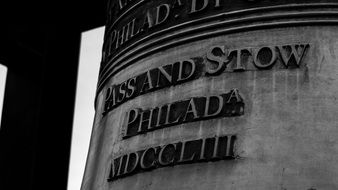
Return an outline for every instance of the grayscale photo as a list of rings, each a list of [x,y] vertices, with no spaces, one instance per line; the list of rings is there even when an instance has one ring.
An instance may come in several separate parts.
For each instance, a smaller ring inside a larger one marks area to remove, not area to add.
[[[54,5],[55,11],[50,8],[49,2],[41,8],[24,9],[30,13],[16,11],[22,18],[30,21],[6,23],[0,33],[0,190],[35,190],[39,189],[74,190],[338,190],[338,0],[99,0],[87,3],[78,1],[74,7],[67,4]]]

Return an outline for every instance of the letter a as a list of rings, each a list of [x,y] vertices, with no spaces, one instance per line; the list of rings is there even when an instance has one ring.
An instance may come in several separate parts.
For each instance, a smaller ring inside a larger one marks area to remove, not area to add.
[[[231,92],[231,94],[227,102],[228,103],[230,103],[232,98],[236,98],[236,102],[241,102],[242,100],[241,96],[239,94],[238,89],[233,89]]]
[[[194,102],[194,101],[193,97],[192,99],[190,99],[187,109],[186,113],[184,117],[184,121],[186,121],[187,117],[188,114],[191,113],[193,114],[193,119],[195,119],[199,117],[197,113],[196,106]]]

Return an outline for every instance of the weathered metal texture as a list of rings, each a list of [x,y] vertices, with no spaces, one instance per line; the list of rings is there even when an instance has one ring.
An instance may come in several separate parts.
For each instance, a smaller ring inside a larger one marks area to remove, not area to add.
[[[96,113],[82,190],[135,189],[139,190],[176,189],[222,190],[227,189],[298,189],[338,189],[338,102],[337,98],[338,90],[338,4],[333,1],[212,1],[166,1],[131,1],[119,11],[119,1],[112,1],[108,20],[96,104]],[[134,18],[153,18],[152,28],[146,25],[143,32],[114,44],[114,36]],[[193,2],[199,2],[195,8],[202,10],[191,14]],[[150,9],[156,10],[150,17],[141,16]],[[171,9],[174,2],[181,4],[181,8]],[[165,21],[156,26],[156,17]],[[220,148],[215,148],[216,138],[221,139],[218,144]],[[167,3],[171,11],[166,18]],[[208,3],[204,10],[203,3]]]

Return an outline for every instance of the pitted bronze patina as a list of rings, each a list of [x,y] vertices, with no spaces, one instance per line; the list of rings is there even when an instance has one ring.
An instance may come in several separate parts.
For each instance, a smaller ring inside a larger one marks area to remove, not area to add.
[[[338,189],[338,152],[337,148],[338,122],[338,2],[333,0],[144,0],[111,0],[108,7],[108,16],[95,106],[96,113],[82,190],[123,190],[194,189],[198,190],[251,189],[260,190],[283,189]]]

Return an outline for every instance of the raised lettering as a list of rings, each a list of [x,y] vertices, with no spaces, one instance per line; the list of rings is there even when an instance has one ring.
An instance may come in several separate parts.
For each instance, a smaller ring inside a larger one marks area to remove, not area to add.
[[[156,16],[156,20],[155,25],[158,25],[164,22],[168,17],[170,12],[170,8],[168,4],[162,4],[155,9],[157,9],[156,14],[157,12]],[[161,14],[161,10],[164,10],[165,11],[164,15],[166,15],[162,18],[160,18]]]
[[[232,99],[235,98],[236,100],[236,102],[241,102],[242,100],[241,96],[239,94],[238,89],[233,89],[229,98],[227,102],[228,103],[232,102]]]
[[[211,64],[208,64],[206,67],[206,73],[210,75],[217,75],[223,72],[226,66],[226,64],[229,60],[225,57],[224,46],[215,46],[211,48],[210,48],[206,55],[206,58],[212,63],[216,64],[217,66],[214,68],[213,69]],[[217,54],[219,55],[216,55]]]
[[[135,88],[136,82],[136,77],[135,77],[133,78],[132,78],[128,80],[128,84],[126,98],[129,98],[133,96],[135,92],[135,90],[136,86]]]
[[[292,65],[299,67],[301,60],[303,57],[308,46],[309,46],[308,44],[304,45],[298,44],[300,45],[294,45],[278,46],[279,52],[280,50],[281,57],[286,67],[288,67]],[[292,63],[290,62],[293,61]]]
[[[111,99],[112,92],[112,88],[114,87],[111,87],[107,88],[106,92],[105,101],[104,112],[107,112],[110,108],[109,107]]]
[[[123,29],[118,31],[117,30],[116,45],[116,49],[121,45],[124,43],[125,31],[125,26],[121,28]]]
[[[166,145],[160,150],[158,159],[159,163],[163,166],[165,166],[169,165],[174,162],[175,157],[176,145],[177,144],[170,144]],[[171,148],[172,150],[169,149]]]
[[[156,87],[160,87],[161,78],[162,74],[171,85],[172,81],[172,65],[170,65],[170,75],[163,67],[162,65],[162,67],[158,67],[158,74],[157,83]]]
[[[139,92],[142,92],[150,90],[153,88],[152,79],[150,73],[150,71],[147,71],[146,74],[143,84],[141,88],[141,91]],[[147,87],[146,89],[144,88]]]
[[[284,67],[277,66],[280,69],[299,67],[309,45],[310,44],[302,44],[298,45],[268,46],[260,48],[242,48],[230,50],[225,49],[223,45],[217,46],[212,46],[208,51],[206,57],[196,57],[182,61],[158,67],[127,80],[119,84],[112,85],[106,93],[104,109],[101,115],[105,115],[114,108],[121,104],[125,101],[143,94],[166,87],[189,81],[196,78],[212,75],[219,75],[224,72],[230,72],[260,69],[271,69],[279,60],[286,66]]]
[[[153,114],[153,109],[152,109],[148,111],[141,112],[140,116],[140,120],[139,125],[138,132],[141,132],[142,130],[143,123],[145,123],[146,121],[147,125],[147,129],[150,129],[151,127],[151,123],[153,122],[151,122]],[[144,115],[147,113],[147,116]]]
[[[213,151],[213,155],[212,158],[217,158],[218,156],[218,147],[219,137],[215,137],[214,147]]]
[[[156,123],[156,127],[158,127],[162,124],[160,124],[161,118],[163,111],[162,110],[164,106],[162,106],[158,108],[158,115]]]
[[[108,51],[110,55],[114,49],[115,50],[116,47],[114,48],[111,47],[115,44],[114,43],[117,39],[117,31],[115,30],[114,29],[110,36],[109,44],[108,49],[109,47]]]
[[[126,4],[127,3],[123,3],[122,0],[118,0],[120,9],[124,9],[123,8]]]
[[[168,127],[174,125],[182,123],[191,122],[203,119],[209,119],[213,117],[232,117],[239,116],[244,114],[244,104],[242,98],[239,93],[237,89],[233,89],[228,93],[224,94],[205,97],[196,97],[181,101],[174,102],[160,107],[151,108],[147,110],[134,109],[128,112],[126,125],[127,129],[127,135],[123,138],[127,138],[135,135],[164,127]]]
[[[137,109],[132,109],[128,112],[127,123],[128,121],[127,126],[128,126],[133,123],[135,122],[139,115],[139,110]]]
[[[171,121],[170,123],[169,118],[171,114],[171,108],[172,104],[168,104],[167,107],[167,111],[166,116],[165,125],[177,123],[179,121],[180,117],[181,116],[177,117],[178,118],[174,121]]]
[[[126,88],[125,90],[127,83],[127,81],[124,82],[120,85],[119,90],[120,93],[118,97],[118,102],[122,102],[124,99],[126,95]],[[121,94],[122,96],[123,97],[120,96]]]
[[[275,47],[264,47],[262,48],[261,48],[257,51],[253,49],[252,51],[254,59],[254,64],[257,68],[262,69],[266,69],[270,67],[275,63],[277,56],[276,57],[276,52],[274,48]],[[264,62],[266,63],[263,63]]]
[[[220,0],[215,0],[215,8],[221,7],[220,6]]]
[[[140,160],[140,164],[141,168],[146,170],[151,168],[155,166],[155,156],[156,152],[155,148],[149,148],[145,150],[142,155]],[[148,155],[149,154],[151,155]]]
[[[144,31],[148,29],[148,28],[152,28],[153,24],[153,20],[151,15],[149,11],[147,11],[146,16],[144,18],[143,23],[141,29],[141,31]]]
[[[205,155],[205,147],[206,139],[202,139],[202,142],[200,154],[200,158],[198,159],[202,160],[205,160],[206,159],[204,153]]]
[[[112,181],[115,179],[136,173],[144,171],[172,165],[183,164],[198,162],[211,161],[235,159],[235,149],[234,151],[236,136],[234,135],[228,135],[226,136],[214,137],[180,142],[167,144],[163,146],[153,147],[147,148],[147,149],[127,154],[114,159],[108,166],[110,170],[108,176],[108,181]]]
[[[242,52],[245,51],[249,51],[245,49],[234,49],[236,50],[231,50],[229,51],[229,55],[233,54],[234,51],[236,55],[236,59],[235,66],[233,69],[233,71],[243,71],[247,69],[243,66],[242,61]]]
[[[179,62],[179,70],[177,82],[182,82],[188,80],[194,75],[196,68],[195,62],[193,60],[189,59],[190,60],[184,61]],[[191,69],[189,70],[191,71],[187,70],[187,69],[190,64]],[[185,74],[188,76],[183,76]],[[185,68],[184,70],[184,66],[186,66]]]
[[[127,174],[132,172],[136,169],[139,159],[139,155],[136,153],[132,153],[128,154],[128,155],[125,169],[124,174]],[[134,163],[133,161],[132,163],[131,161],[134,155],[135,159]]]
[[[175,2],[173,4],[173,8],[178,7],[183,5],[181,1],[182,0],[174,0]]]
[[[127,24],[124,28],[126,27],[125,38],[124,42],[128,41],[130,39],[136,34],[134,34],[135,24],[135,20],[137,19],[133,19],[132,21]]]
[[[188,114],[192,113],[193,115],[193,119],[197,119],[199,117],[197,113],[196,106],[194,102],[194,100],[195,99],[191,98],[187,107],[187,110],[184,117],[184,121],[188,120],[187,119]]]
[[[187,141],[182,143],[181,153],[180,158],[178,162],[189,162],[200,158],[200,154],[202,145],[202,139],[199,140],[189,141]]]
[[[203,10],[207,7],[209,0],[199,0],[201,1],[197,0],[192,0],[190,13],[188,14],[199,12]],[[198,10],[197,5],[197,1],[201,2],[202,1],[203,1],[202,8],[201,6]]]
[[[223,106],[223,97],[219,96],[208,96],[210,97],[206,97],[206,101],[205,108],[204,117],[212,117],[217,115],[221,113]],[[218,103],[215,105],[210,106],[211,102],[211,98],[216,98]],[[210,107],[214,108],[218,108],[217,109],[214,113],[210,113]]]

